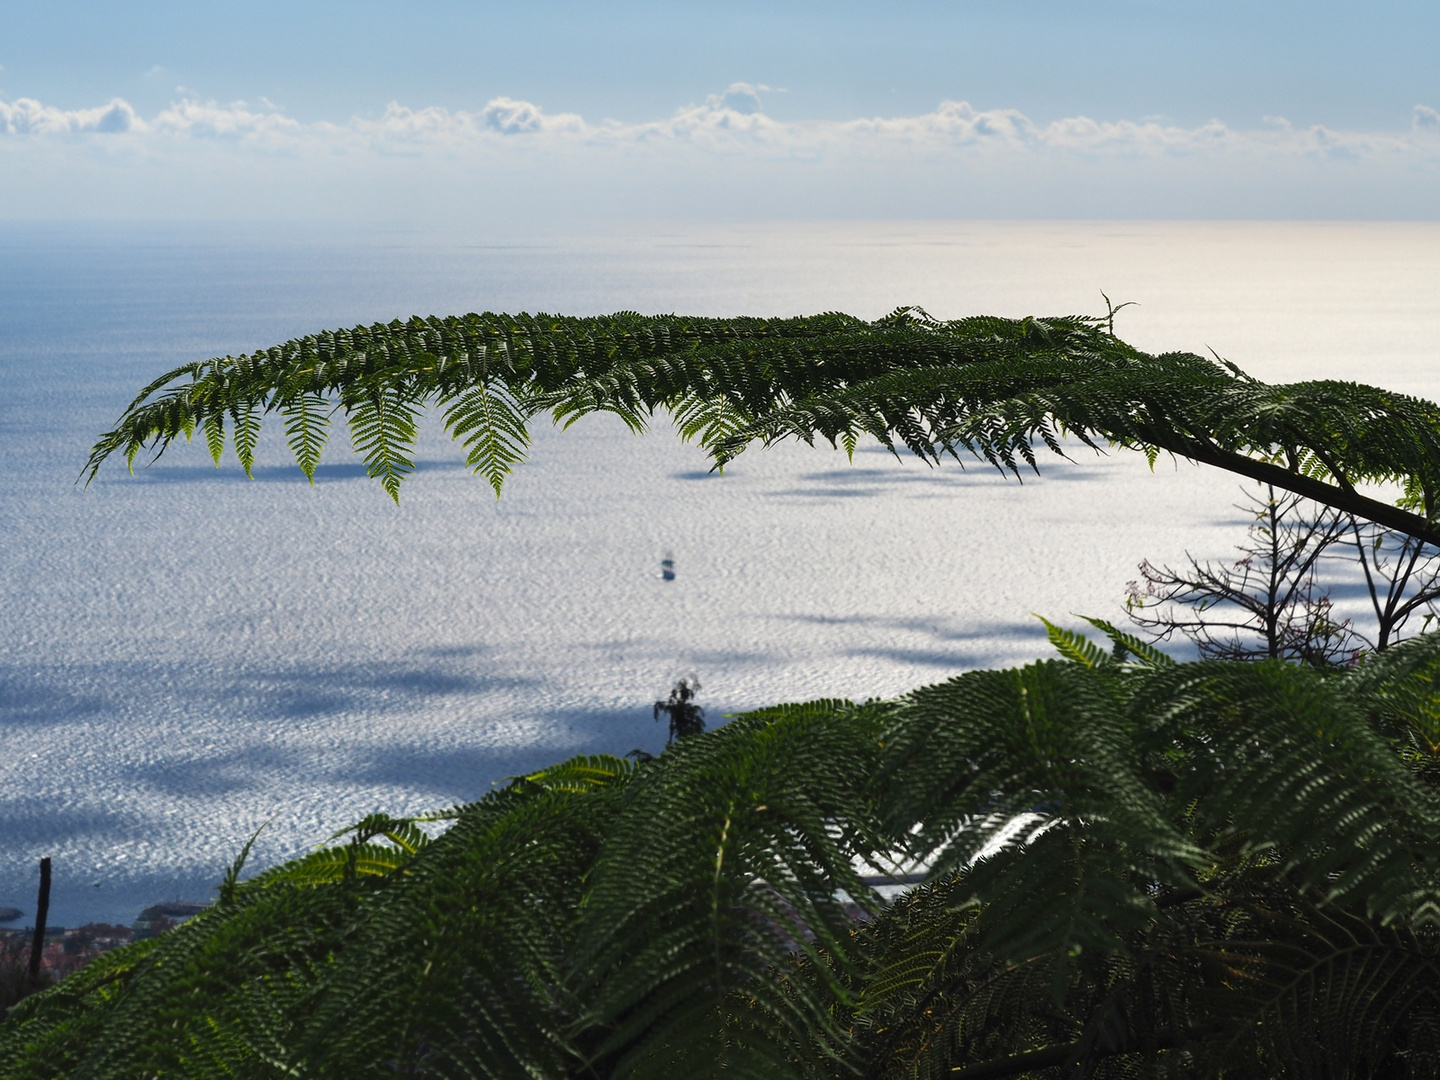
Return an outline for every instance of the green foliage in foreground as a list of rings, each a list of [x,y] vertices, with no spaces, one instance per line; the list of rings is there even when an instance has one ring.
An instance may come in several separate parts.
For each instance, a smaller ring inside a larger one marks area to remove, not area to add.
[[[851,452],[865,435],[933,461],[964,451],[1011,471],[1035,466],[1035,445],[1061,451],[1060,435],[1142,451],[1152,459],[1162,451],[1236,472],[1440,545],[1440,405],[1372,387],[1334,380],[1267,386],[1229,365],[1184,352],[1148,355],[1113,336],[1104,319],[1083,317],[935,320],[915,308],[871,322],[836,313],[789,319],[716,319],[622,313],[601,317],[483,314],[410,320],[324,332],[247,354],[187,364],[153,380],[94,447],[85,471],[90,478],[112,453],[133,457],[199,431],[218,463],[228,441],[248,472],[265,415],[278,414],[297,464],[312,479],[337,411],[344,414],[356,450],[393,499],[411,470],[418,424],[426,407],[438,410],[449,433],[464,445],[470,466],[499,492],[508,473],[524,457],[531,420],[545,411],[565,424],[597,410],[617,414],[637,432],[658,412],[671,414],[685,439],[696,439],[721,466],[754,441],[822,438]],[[1356,490],[1365,483],[1398,483],[1404,492],[1398,507]]]
[[[218,906],[166,936],[122,950],[20,1005],[0,1028],[0,1075],[7,1077],[848,1077],[1033,1076],[1436,1077],[1440,1067],[1440,635],[1420,637],[1345,671],[1324,672],[1273,662],[1175,664],[1099,622],[1119,647],[1111,651],[1051,628],[1063,658],[1018,669],[972,672],[887,702],[822,701],[763,710],[674,745],[648,765],[607,757],[576,759],[520,780],[456,812],[434,840],[412,823],[370,817],[336,845],[224,889]],[[928,858],[932,880],[885,905],[854,875],[852,859]],[[836,899],[843,890],[871,917],[857,920]]]

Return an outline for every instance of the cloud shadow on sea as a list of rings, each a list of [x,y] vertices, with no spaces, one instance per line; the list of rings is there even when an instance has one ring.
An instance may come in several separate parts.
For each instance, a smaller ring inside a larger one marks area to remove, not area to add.
[[[145,833],[147,823],[144,815],[135,812],[133,808],[118,810],[105,805],[98,799],[61,801],[50,799],[41,801],[30,795],[0,799],[0,836],[15,839],[23,838],[25,845],[68,845],[82,837],[103,837],[107,840],[141,838]]]
[[[227,715],[245,718],[246,722],[314,720],[349,713],[406,712],[438,698],[503,696],[540,688],[538,679],[506,672],[487,645],[418,650],[399,659],[326,664],[252,665],[222,674],[185,663],[145,663],[128,659],[82,663],[0,665],[0,724],[12,730],[107,721],[106,726],[131,724],[136,715],[169,721],[196,715]]]
[[[1098,469],[1056,460],[1057,468],[1043,469],[1039,476],[1024,470],[1018,478],[1009,472],[1003,474],[983,462],[965,468],[948,461],[936,466],[917,464],[881,469],[859,465],[854,467],[812,472],[798,477],[802,484],[768,492],[770,498],[831,499],[893,497],[897,490],[907,497],[958,495],[962,487],[1016,487],[1041,481],[1072,483],[1097,479]]]
[[[527,746],[426,745],[406,744],[367,748],[350,757],[344,767],[344,780],[361,786],[398,787],[434,795],[437,806],[481,798],[511,777],[525,775],[581,754],[625,755],[642,740],[636,738],[636,729],[652,720],[640,710],[571,709],[544,714],[548,734]],[[664,736],[643,728],[645,748],[656,753]]]
[[[247,670],[214,696],[221,705],[240,703],[250,715],[278,719],[313,719],[349,712],[405,711],[431,699],[455,696],[483,697],[495,693],[509,693],[537,686],[536,679],[497,671],[457,669],[454,662],[482,657],[491,651],[483,646],[437,652],[429,649],[398,661],[376,661],[329,665],[304,665],[266,670]]]
[[[967,624],[966,629],[955,629],[930,618],[859,614],[837,615],[800,614],[769,617],[776,620],[814,625],[848,625],[914,632],[926,635],[937,640],[954,641],[989,640],[1000,636],[1009,639],[1043,636],[1043,630],[1038,621],[989,621],[979,624]]]
[[[933,667],[957,673],[1007,661],[1016,648],[1026,649],[1033,644],[1036,656],[1045,653],[1044,632],[1038,621],[992,621],[957,629],[931,619],[857,614],[846,616],[810,615],[772,616],[775,620],[812,625],[837,625],[857,628],[855,641],[844,649],[844,655],[885,659],[920,667]],[[891,639],[883,643],[867,644],[865,631],[888,634],[901,633],[916,636],[933,644],[897,644]]]
[[[96,481],[99,486],[114,484],[193,484],[216,483],[227,484],[245,482],[308,484],[306,477],[297,465],[255,465],[249,477],[232,460],[218,468],[208,463],[189,465],[156,465],[137,468],[133,475],[115,474]],[[315,485],[367,479],[366,467],[361,461],[318,465],[314,473]],[[415,461],[415,473],[461,469],[465,468],[464,462],[458,460],[427,459]]]
[[[51,922],[71,925],[99,918],[130,922],[144,905],[168,898],[209,900],[227,864],[266,813],[239,823],[236,834],[218,845],[211,843],[184,864],[146,861],[144,854],[155,842],[173,841],[186,804],[199,805],[241,797],[239,806],[251,806],[244,792],[274,790],[270,803],[280,813],[276,828],[261,834],[247,866],[246,877],[325,842],[330,833],[373,811],[415,812],[415,801],[436,810],[482,798],[507,780],[584,753],[624,754],[639,745],[655,753],[663,744],[663,732],[645,709],[564,707],[541,713],[507,717],[531,726],[541,720],[544,733],[527,745],[438,744],[397,740],[387,745],[337,746],[332,754],[310,746],[245,745],[214,753],[155,761],[129,772],[135,786],[160,796],[112,809],[104,798],[38,807],[33,798],[0,799],[0,835],[23,836],[25,849],[0,852],[0,901],[30,911],[33,904],[32,853],[80,846],[83,855],[57,863]],[[294,815],[284,793],[316,788],[372,790],[373,794],[333,820],[297,831],[285,828],[287,815]],[[407,805],[399,801],[405,791],[411,793]]]
[[[721,479],[722,475],[718,471],[700,470],[687,470],[669,474],[671,479],[689,481],[701,481],[713,479]],[[733,478],[734,472],[727,472],[726,478]]]
[[[93,693],[77,693],[63,680],[46,680],[14,671],[6,672],[0,669],[0,725],[24,725],[43,726],[103,714],[108,704],[103,696]]]
[[[132,771],[136,781],[154,790],[176,798],[218,797],[240,791],[261,789],[278,776],[294,776],[308,770],[310,756],[288,748],[252,743],[221,753],[188,758],[169,757]]]

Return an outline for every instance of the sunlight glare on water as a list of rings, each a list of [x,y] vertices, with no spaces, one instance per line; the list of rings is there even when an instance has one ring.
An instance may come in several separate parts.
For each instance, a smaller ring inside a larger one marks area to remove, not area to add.
[[[1432,224],[972,223],[931,222],[659,227],[543,239],[18,226],[0,228],[0,458],[7,475],[0,508],[0,903],[30,911],[37,858],[55,858],[54,922],[131,921],[142,906],[165,898],[205,899],[250,831],[273,817],[253,856],[255,868],[301,852],[368,811],[415,812],[478,798],[498,780],[576,753],[658,749],[665,738],[650,709],[680,675],[697,674],[708,717],[789,699],[891,695],[978,666],[1019,663],[1049,653],[1033,611],[1075,625],[1071,612],[1123,619],[1122,592],[1138,561],[1226,555],[1241,535],[1234,478],[1181,463],[1084,455],[1019,484],[977,464],[930,469],[868,446],[855,457],[796,445],[747,453],[720,477],[666,429],[634,439],[613,418],[593,417],[562,433],[545,426],[499,503],[431,420],[398,509],[367,479],[337,430],[313,490],[286,457],[278,428],[267,429],[253,482],[229,458],[217,472],[200,446],[177,448],[133,478],[113,462],[87,491],[72,484],[92,442],[154,374],[185,361],[267,345],[318,329],[410,315],[478,310],[788,315],[838,309],[869,318],[914,303],[936,316],[1094,313],[1126,300],[1116,331],[1146,350],[1213,350],[1266,381],[1345,377],[1440,399],[1440,226]]]

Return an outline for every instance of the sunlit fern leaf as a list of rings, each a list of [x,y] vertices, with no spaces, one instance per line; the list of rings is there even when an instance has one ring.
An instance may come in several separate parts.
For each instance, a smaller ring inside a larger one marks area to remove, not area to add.
[[[638,766],[635,761],[610,755],[587,755],[573,758],[523,777],[524,782],[547,789],[581,793],[598,788],[629,781],[633,777]]]
[[[373,862],[365,857],[366,852],[356,853],[341,847],[331,847],[319,850],[266,871],[251,880],[258,885],[289,885],[310,886],[340,882],[349,874],[387,873],[403,861],[402,854],[393,848],[381,848],[381,858]]]
[[[460,440],[467,451],[467,465],[476,473],[486,478],[499,498],[505,480],[515,466],[524,460],[529,441],[527,428],[528,416],[505,390],[503,384],[488,384],[482,381],[471,386],[449,401],[441,401],[447,407],[444,416],[445,427],[452,437]]]
[[[311,886],[341,881],[354,876],[385,876],[406,865],[416,851],[399,844],[381,844],[357,840],[341,847],[324,848],[260,875],[254,881],[269,886],[282,884]]]
[[[1065,658],[1088,668],[1102,667],[1111,663],[1111,656],[1080,633],[1064,629],[1037,614],[1036,616],[1045,625],[1047,638],[1055,649]]]
[[[416,436],[416,418],[420,409],[403,395],[380,386],[367,386],[362,393],[346,403],[352,443],[356,451],[362,455],[368,476],[379,479],[386,492],[398,505],[400,487],[403,481],[415,468],[411,454]]]
[[[259,410],[253,401],[243,401],[230,410],[233,423],[232,442],[238,459],[248,476],[253,476],[254,453],[258,440],[261,425],[257,414]]]
[[[283,400],[280,407],[289,446],[297,463],[308,480],[313,484],[315,470],[319,463],[328,435],[330,405],[325,397],[316,393],[299,392]]]
[[[202,426],[207,448],[216,466],[220,465],[225,443],[225,427],[223,411],[206,412],[202,422]]]
[[[736,405],[729,401],[717,401],[701,394],[693,394],[673,405],[672,415],[682,441],[697,441],[702,446],[714,446],[730,437],[751,418],[742,413],[737,415]]]
[[[179,386],[159,390],[138,409],[137,422],[119,427],[105,434],[97,445],[87,466],[87,473],[92,477],[101,460],[110,453],[121,450],[133,472],[133,460],[147,444],[156,447],[151,461],[155,460],[171,442],[192,425],[196,414],[189,387]]]
[[[1137,662],[1148,667],[1168,667],[1175,665],[1175,660],[1152,644],[1129,633],[1121,630],[1105,620],[1088,616],[1079,616],[1104,633],[1114,643]]]
[[[352,843],[364,844],[376,837],[383,837],[408,854],[412,854],[431,841],[429,835],[419,828],[415,818],[396,818],[384,813],[372,813],[351,826],[337,832],[330,837],[331,841],[349,837]]]
[[[263,831],[271,822],[265,821],[253,832],[227,870],[218,888],[220,904],[227,905],[233,901],[240,875],[244,869],[254,845]]]

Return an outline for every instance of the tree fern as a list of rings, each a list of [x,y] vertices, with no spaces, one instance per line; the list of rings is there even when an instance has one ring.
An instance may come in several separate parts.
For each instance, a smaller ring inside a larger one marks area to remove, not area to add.
[[[70,1076],[803,1077],[1214,1076],[1434,1076],[1440,1073],[1440,690],[1440,636],[1422,636],[1340,671],[1277,664],[1180,663],[1095,618],[1110,649],[1046,623],[1061,658],[1006,671],[974,671],[886,702],[821,701],[766,709],[678,743],[644,766],[597,756],[542,770],[431,823],[372,815],[312,854],[240,882],[235,872],[214,908],[162,939],[128,949],[18,1006],[0,1028],[0,1076]],[[302,467],[312,474],[322,447],[309,419],[340,409],[369,471],[394,498],[412,467],[417,418],[431,404],[498,494],[541,411],[562,423],[608,410],[638,431],[666,412],[721,465],[755,441],[824,440],[851,452],[864,436],[934,461],[963,452],[1014,473],[1079,444],[1178,454],[1257,478],[1433,543],[1439,537],[1440,409],[1430,403],[1344,382],[1268,386],[1198,355],[1140,353],[1094,318],[937,320],[913,308],[870,322],[836,314],[786,320],[476,315],[359,327],[177,369],[148,386],[91,453],[90,477],[110,453],[156,452],[200,428],[212,452],[225,429],[248,472],[261,416],[278,410]],[[855,868],[890,861],[928,864],[933,879],[885,905]],[[1397,483],[1399,506],[1362,494],[1363,483]]]
[[[591,412],[609,411],[641,431],[657,412],[671,414],[684,437],[697,440],[721,466],[751,443],[794,438],[852,449],[866,436],[933,461],[965,452],[1009,472],[1038,468],[1037,447],[1064,454],[1068,438],[1088,446],[1174,454],[1251,477],[1431,542],[1440,541],[1440,408],[1426,401],[1364,385],[1330,380],[1271,386],[1234,368],[1190,353],[1147,354],[1122,342],[1095,317],[936,320],[918,309],[903,308],[873,323],[836,313],[794,319],[708,319],[623,313],[593,318],[490,314],[421,319],[325,332],[248,354],[183,365],[149,384],[93,449],[84,474],[91,478],[110,454],[163,449],[200,426],[213,450],[224,412],[236,418],[231,440],[247,465],[259,416],[278,410],[286,419],[296,460],[312,471],[321,451],[319,416],[332,407],[345,412],[368,471],[395,498],[410,470],[417,412],[428,403],[443,407],[446,426],[466,446],[468,462],[497,489],[523,456],[530,421],[542,411],[565,424]],[[1364,493],[1365,484],[1397,484],[1404,493],[1399,506]]]
[[[0,1027],[0,1077],[241,1076],[627,1077],[680,1076],[985,1078],[1077,1072],[1102,1079],[1143,1074],[1324,1077],[1436,1075],[1440,1025],[1434,990],[1440,954],[1440,693],[1440,638],[1421,635],[1351,669],[1324,672],[1281,663],[1137,662],[1070,638],[1061,643],[1079,658],[963,675],[885,703],[821,701],[760,711],[678,743],[650,763],[584,757],[529,776],[429,822],[372,815],[313,854],[237,883],[220,904],[163,937],[123,949],[17,1006]],[[904,852],[931,860],[935,877],[885,905],[866,889],[853,866]]]
[[[850,923],[836,894],[842,889],[865,905],[872,901],[851,862],[883,843],[864,790],[865,762],[875,754],[881,712],[838,702],[764,711],[732,722],[709,735],[680,740],[654,765],[644,767],[625,793],[622,814],[592,873],[579,932],[581,945],[576,987],[604,1028],[593,1056],[612,1063],[618,1075],[673,1075],[675,1057],[701,1044],[711,1056],[723,1057],[730,1041],[725,1022],[726,998],[738,991],[747,997],[750,1025],[770,1036],[751,1050],[784,1043],[778,1032],[827,1027],[827,1016],[813,1001],[775,992],[756,976],[791,953],[823,949],[842,960]]]

